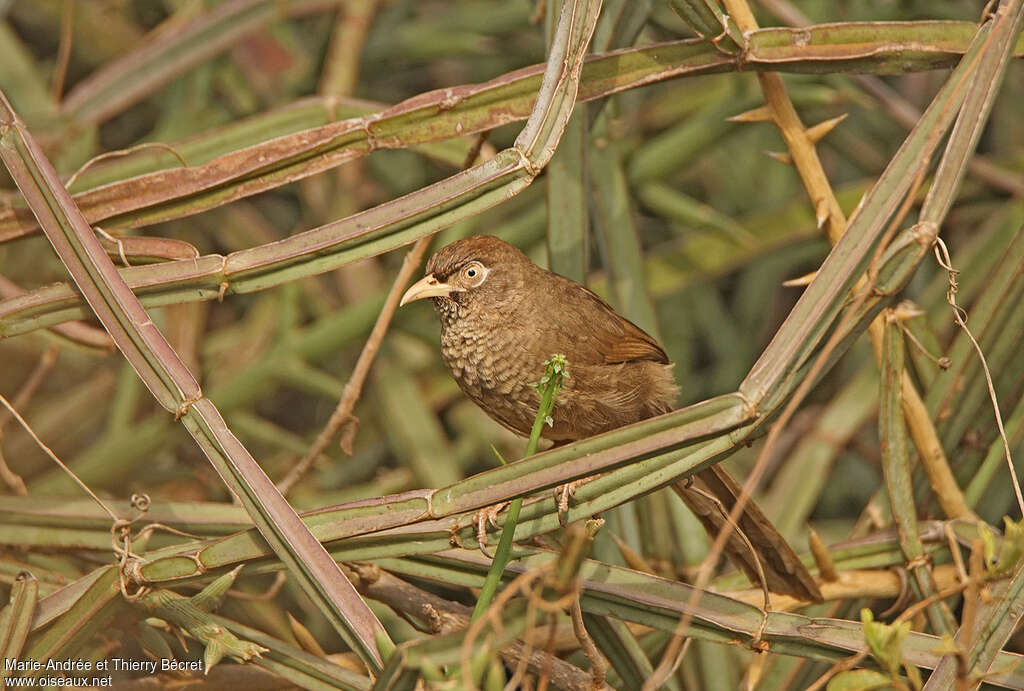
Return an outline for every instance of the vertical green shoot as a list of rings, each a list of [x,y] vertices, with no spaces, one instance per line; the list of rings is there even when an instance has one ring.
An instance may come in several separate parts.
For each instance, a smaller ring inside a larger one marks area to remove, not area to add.
[[[496,592],[505,568],[510,560],[512,542],[523,501],[521,497],[516,497],[510,504],[493,561],[486,578],[472,615],[472,620],[477,620],[489,606]],[[564,355],[557,354],[545,363],[545,372],[537,386],[541,396],[538,412],[533,424],[524,457],[534,455],[544,424],[553,425],[551,416],[558,392],[562,387],[564,378],[570,377],[567,368],[567,360]]]

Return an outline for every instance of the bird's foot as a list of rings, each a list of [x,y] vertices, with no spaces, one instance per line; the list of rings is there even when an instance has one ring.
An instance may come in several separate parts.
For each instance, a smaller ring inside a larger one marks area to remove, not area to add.
[[[484,554],[489,556],[486,551],[487,541],[487,527],[488,523],[496,528],[500,527],[497,521],[498,514],[507,507],[510,502],[503,502],[479,509],[474,515],[473,520],[476,527],[476,536],[479,548]]]
[[[554,495],[556,501],[559,523],[564,527],[567,523],[566,519],[570,501],[574,494],[577,488],[589,482],[594,478],[590,477],[586,477],[569,482],[556,488]]]

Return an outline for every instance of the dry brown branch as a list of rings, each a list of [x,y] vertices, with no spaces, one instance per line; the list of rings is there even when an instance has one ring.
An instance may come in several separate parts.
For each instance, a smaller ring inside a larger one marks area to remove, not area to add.
[[[869,280],[857,291],[842,321],[825,343],[810,369],[787,403],[778,419],[773,425],[724,527],[715,538],[700,568],[689,604],[690,609],[695,606],[708,582],[736,520],[749,501],[751,492],[757,487],[767,467],[767,462],[781,433],[815,383],[818,376],[825,366],[829,355],[839,344],[846,324],[852,321],[861,305],[868,299],[873,281]],[[926,167],[922,167],[912,186],[876,248],[867,273],[872,277],[877,271],[877,264],[886,246],[909,211],[923,178]],[[661,684],[677,663],[682,638],[692,619],[692,615],[688,613],[681,619],[652,678],[652,685]]]

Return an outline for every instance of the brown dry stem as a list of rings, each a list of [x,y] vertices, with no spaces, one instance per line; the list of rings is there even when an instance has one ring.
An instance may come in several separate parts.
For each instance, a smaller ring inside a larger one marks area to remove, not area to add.
[[[847,221],[837,201],[814,146],[815,139],[801,121],[789,97],[781,77],[776,73],[759,73],[758,77],[764,94],[768,110],[789,148],[794,163],[811,200],[820,226],[824,226],[830,241],[834,245],[846,230]],[[923,467],[944,513],[950,519],[975,517],[953,475],[931,419],[909,373],[904,372],[902,379],[902,408],[912,440],[919,453]],[[746,0],[725,0],[724,5],[732,18],[744,33],[756,30],[758,26]],[[880,361],[883,329],[881,321],[875,318],[868,330],[876,357]],[[858,288],[863,288],[863,281],[858,284]]]
[[[695,607],[703,590],[709,582],[715,565],[720,558],[735,521],[749,502],[752,492],[759,484],[768,466],[767,461],[776,445],[781,434],[812,387],[827,362],[829,355],[838,346],[844,332],[870,294],[878,263],[884,250],[907,214],[921,184],[926,167],[922,167],[918,175],[878,244],[871,259],[867,274],[871,279],[862,282],[862,287],[854,289],[854,297],[843,318],[824,345],[807,374],[795,391],[770,431],[754,465],[729,516],[729,520],[715,538],[699,570],[688,605],[688,609]],[[657,668],[645,688],[656,688],[671,674],[671,670],[678,662],[684,633],[692,622],[692,614],[688,611],[680,620]]]

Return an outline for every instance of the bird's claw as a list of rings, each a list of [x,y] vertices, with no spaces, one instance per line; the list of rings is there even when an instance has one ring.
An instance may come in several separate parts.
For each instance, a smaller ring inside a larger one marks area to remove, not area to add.
[[[509,502],[502,502],[478,510],[474,515],[473,519],[476,529],[476,536],[479,548],[487,556],[486,548],[487,544],[487,523],[496,528],[500,527],[497,521],[498,515],[504,508],[508,506]]]
[[[586,483],[591,478],[584,478],[575,480],[557,487],[554,494],[557,506],[557,513],[559,522],[562,527],[566,526],[570,500],[573,496],[577,488]]]

